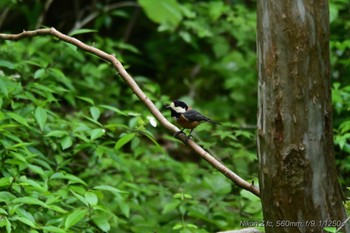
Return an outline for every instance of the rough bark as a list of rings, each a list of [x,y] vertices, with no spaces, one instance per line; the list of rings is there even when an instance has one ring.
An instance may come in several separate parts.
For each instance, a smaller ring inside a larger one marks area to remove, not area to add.
[[[338,227],[347,220],[337,179],[333,146],[332,123],[331,90],[329,55],[329,17],[327,0],[298,0],[290,1],[258,0],[257,29],[257,42],[259,81],[258,88],[258,151],[260,171],[260,186],[266,232],[321,232],[324,227]],[[346,224],[346,232],[350,232],[350,227]]]

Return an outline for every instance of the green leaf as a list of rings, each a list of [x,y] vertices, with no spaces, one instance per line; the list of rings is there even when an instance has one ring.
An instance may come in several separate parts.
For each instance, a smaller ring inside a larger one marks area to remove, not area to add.
[[[20,218],[21,217],[28,219],[30,221],[35,225],[35,223],[36,225],[35,220],[32,214],[23,208],[22,207],[18,207],[16,210],[16,212]]]
[[[36,198],[30,197],[31,196],[27,196],[25,197],[20,197],[13,200],[12,203],[16,203],[32,205],[38,205],[44,207],[46,207],[46,204],[45,203],[41,201]]]
[[[0,112],[0,121],[1,121],[5,118],[5,114],[1,111]],[[0,108],[1,110],[1,105]]]
[[[19,115],[13,112],[9,112],[5,114],[9,115],[8,116],[17,122],[25,126],[29,127],[28,123],[27,123],[26,119]]]
[[[67,230],[76,224],[84,218],[87,212],[87,210],[85,209],[80,209],[76,210],[67,216],[66,220],[65,221],[65,230]]]
[[[225,14],[225,6],[226,6],[223,2],[219,1],[211,1],[213,2],[209,2],[208,7],[209,12],[208,12],[210,16],[214,21],[218,19],[224,12]]]
[[[119,114],[125,116],[126,116],[128,115],[119,109],[115,107],[107,105],[99,105],[99,107],[104,108]]]
[[[182,228],[183,228],[183,224],[176,224],[172,229],[174,230],[178,230]]]
[[[41,130],[43,131],[43,129],[46,123],[47,119],[47,113],[46,109],[45,109],[41,107],[37,107],[35,111],[35,118],[37,122],[38,123]]]
[[[12,158],[14,158],[19,161],[26,163],[27,163],[27,162],[24,156],[20,153],[14,152],[9,153],[14,157]]]
[[[213,174],[208,176],[207,175],[204,179],[204,181],[213,192],[217,194],[225,194],[230,193],[232,188],[231,184],[226,177],[225,178],[222,174],[216,173]]]
[[[15,199],[16,199],[16,195],[15,197],[12,193],[5,191],[1,191],[0,194],[0,202],[10,202]]]
[[[69,33],[70,36],[78,35],[80,34],[84,34],[88,33],[97,32],[97,30],[93,29],[86,29],[82,28],[84,29],[79,29],[72,31],[74,32]]]
[[[25,178],[21,178],[20,181],[19,185],[21,185],[25,189],[31,191],[33,191],[34,188],[35,190],[43,193],[47,192],[47,188],[42,187],[39,183],[34,180],[29,179]],[[46,203],[45,206],[46,208]],[[30,188],[27,188],[28,187]]]
[[[329,4],[329,19],[330,23],[331,23],[337,19],[339,14],[338,8],[337,8],[335,4]]]
[[[322,230],[328,231],[326,232],[336,233],[337,232],[337,228],[335,227],[326,227]]]
[[[36,165],[30,164],[28,164],[28,168],[29,167],[31,171],[44,177],[46,177],[46,176],[42,168]]]
[[[114,149],[117,150],[118,150],[122,147],[127,143],[132,140],[135,136],[137,134],[133,133],[128,133],[130,134],[126,134],[121,137],[117,142],[115,145]]]
[[[165,214],[169,213],[171,211],[176,209],[181,203],[181,201],[179,200],[173,200],[173,201],[166,203],[163,207],[162,213]]]
[[[99,108],[98,108],[94,106],[93,106],[89,108],[90,112],[90,113],[93,119],[96,121],[98,120],[100,116],[100,112]]]
[[[67,232],[63,229],[53,226],[44,226],[40,228],[46,231],[52,233],[50,232],[55,233],[65,233]]]
[[[70,190],[76,198],[82,202],[83,203],[85,204],[83,205],[89,206],[89,204],[87,200],[85,199],[87,198],[85,198],[81,195],[71,189]]]
[[[52,131],[45,135],[45,136],[49,137],[53,137],[62,138],[64,136],[68,135],[68,132],[66,131],[58,130],[54,130]]]
[[[14,69],[15,68],[14,64],[8,61],[4,60],[0,60],[0,67],[4,67],[8,69]]]
[[[11,233],[12,231],[12,225],[10,221],[9,221],[7,217],[5,217],[6,221],[5,219],[6,223],[6,229],[7,233]]]
[[[120,201],[118,204],[119,207],[121,211],[125,217],[129,218],[130,214],[130,204],[127,202],[123,200],[124,201]]]
[[[98,201],[97,195],[95,193],[91,192],[86,192],[84,196],[87,202],[91,205],[93,205],[91,206],[97,205]]]
[[[67,213],[67,211],[60,207],[55,205],[47,205],[46,207],[49,209],[53,210],[60,213],[65,214]]]
[[[34,79],[37,79],[42,78],[46,76],[46,69],[42,68],[37,70],[36,70],[34,74]]]
[[[6,226],[6,232],[9,233],[12,231],[11,226],[11,224],[7,217],[3,217],[3,215],[0,219],[0,228],[1,228],[5,226]],[[7,215],[7,213],[4,214]]]
[[[2,177],[4,178],[0,178],[0,187],[4,187],[8,186],[12,183],[13,179],[13,177]]]
[[[94,217],[92,217],[93,222],[102,230],[102,231],[107,232],[110,230],[110,224],[108,222],[108,218],[106,216],[102,215],[98,215]]]
[[[65,41],[65,45],[70,49],[76,53],[78,53],[77,50],[77,46],[74,45],[70,43],[66,42]]]
[[[70,181],[70,183],[79,183],[84,185],[87,186],[87,184],[81,179],[71,174],[64,174],[60,172],[54,174],[49,178],[52,179],[65,179]]]
[[[62,149],[64,150],[72,146],[73,143],[71,137],[67,135],[68,136],[64,136],[66,137],[62,138],[60,142],[61,144]]]
[[[5,209],[1,208],[0,209],[0,214],[4,215],[8,215],[8,213]]]
[[[181,8],[177,1],[175,0],[161,0],[163,1],[155,0],[138,0],[138,2],[144,10],[149,19],[150,19],[155,22],[161,24],[165,24],[173,26],[177,26],[181,20],[182,19]]]
[[[29,219],[24,217],[17,217],[17,221],[18,220],[23,223],[33,228],[38,228],[35,226],[35,222],[33,222]]]
[[[68,89],[72,90],[75,88],[72,86],[72,82],[69,78],[68,79],[65,75],[62,71],[62,70],[55,68],[50,68],[49,70],[53,77],[55,77],[57,81],[65,85]]]
[[[152,141],[157,147],[160,151],[163,151],[163,147],[159,144],[153,135],[148,131],[145,130],[140,132],[144,133],[142,134],[144,135]]]
[[[193,224],[186,224],[186,227],[189,228],[198,229],[198,226],[197,226]],[[188,231],[191,232],[193,231]]]
[[[100,128],[92,130],[90,134],[90,138],[92,141],[104,135],[105,131],[104,129]]]
[[[112,192],[114,194],[118,195],[120,193],[126,193],[128,192],[124,191],[118,189],[111,186],[105,185],[101,185],[103,186],[96,186],[92,188],[98,190],[103,190]]]
[[[82,100],[86,102],[92,104],[90,105],[94,105],[94,102],[91,98],[79,96],[77,98]]]

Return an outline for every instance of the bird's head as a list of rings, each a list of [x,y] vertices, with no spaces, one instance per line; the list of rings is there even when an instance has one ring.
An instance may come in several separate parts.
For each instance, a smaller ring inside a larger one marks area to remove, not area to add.
[[[169,106],[166,107],[169,109],[173,112],[180,114],[185,112],[189,109],[188,108],[187,104],[181,101],[177,100],[173,101]]]

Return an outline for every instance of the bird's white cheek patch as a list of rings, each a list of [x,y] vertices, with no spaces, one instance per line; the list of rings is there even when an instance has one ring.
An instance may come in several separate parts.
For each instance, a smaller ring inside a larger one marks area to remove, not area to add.
[[[178,113],[185,113],[186,111],[184,108],[180,107],[176,107],[174,106],[173,110],[177,112]]]
[[[184,108],[179,106],[175,106],[174,103],[171,103],[170,106],[170,108],[174,110],[174,111],[178,113],[182,113],[186,112],[186,108],[185,110]]]

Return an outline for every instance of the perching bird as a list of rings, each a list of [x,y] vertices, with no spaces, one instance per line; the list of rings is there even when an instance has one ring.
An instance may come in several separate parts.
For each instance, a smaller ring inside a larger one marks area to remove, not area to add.
[[[177,132],[174,136],[176,136],[181,133],[183,133],[184,129],[191,129],[191,130],[187,138],[187,141],[191,136],[192,131],[201,123],[204,122],[209,122],[215,124],[221,124],[219,123],[214,121],[195,110],[189,108],[186,103],[183,102],[178,100],[174,100],[169,106],[166,107],[171,110],[171,116],[174,117],[177,122],[183,129]]]

